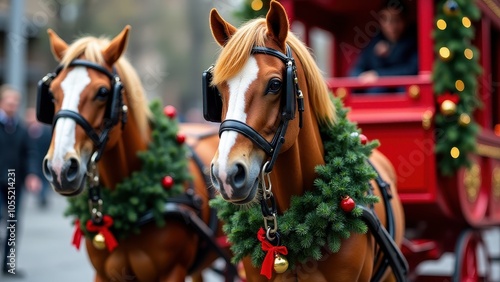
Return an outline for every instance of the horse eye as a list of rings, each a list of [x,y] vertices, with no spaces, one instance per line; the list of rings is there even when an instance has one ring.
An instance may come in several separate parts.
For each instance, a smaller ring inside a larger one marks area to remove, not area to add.
[[[95,98],[100,100],[104,100],[108,98],[109,94],[109,90],[107,88],[103,87],[102,87],[100,88],[99,88],[96,94]]]
[[[273,78],[275,79],[271,79],[268,85],[266,93],[276,94],[280,91],[282,84],[282,83],[279,79]]]

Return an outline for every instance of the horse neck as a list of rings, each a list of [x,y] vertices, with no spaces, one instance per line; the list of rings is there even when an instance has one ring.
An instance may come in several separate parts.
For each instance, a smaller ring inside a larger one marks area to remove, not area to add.
[[[147,138],[143,138],[143,133],[136,122],[135,115],[130,106],[127,121],[121,133],[115,132],[114,134],[120,135],[117,137],[110,137],[110,143],[115,143],[108,146],[103,153],[98,165],[101,182],[103,186],[112,189],[119,183],[133,172],[139,170],[141,166],[141,162],[137,155],[137,152],[146,150],[148,146],[148,142]],[[117,138],[116,142],[113,142],[112,138]],[[148,128],[148,137],[150,132]],[[121,126],[119,123],[117,126]],[[112,130],[118,130],[116,128]]]
[[[305,191],[313,189],[313,183],[316,177],[315,168],[317,165],[324,164],[323,152],[324,151],[317,121],[306,100],[305,103],[306,107],[303,116],[303,126],[300,130],[296,141],[288,150],[280,154],[271,173],[271,180],[274,194],[278,208],[278,212],[282,212],[289,208],[292,196],[296,195],[301,196]]]

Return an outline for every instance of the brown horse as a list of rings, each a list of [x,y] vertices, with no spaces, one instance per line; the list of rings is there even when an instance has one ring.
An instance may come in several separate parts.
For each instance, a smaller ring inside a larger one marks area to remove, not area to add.
[[[111,189],[142,167],[137,152],[147,150],[151,137],[151,114],[138,75],[122,54],[126,48],[130,27],[128,26],[111,41],[105,38],[83,37],[69,45],[52,30],[48,30],[52,52],[60,66],[55,74],[40,84],[38,118],[54,125],[52,141],[43,165],[46,178],[50,181],[55,191],[64,196],[75,196],[81,193],[89,182],[86,175],[91,171],[91,166],[97,164],[100,186]],[[194,264],[199,257],[200,244],[204,239],[193,225],[185,223],[189,221],[189,212],[182,220],[167,218],[164,228],[152,223],[145,223],[140,232],[120,241],[114,250],[96,247],[92,240],[86,237],[86,248],[91,262],[96,271],[95,281],[184,281],[189,271],[195,281],[201,281],[201,271],[210,264],[218,255],[210,248],[204,259]],[[201,222],[208,224],[211,214],[207,203],[209,198],[205,178],[199,166],[209,162],[217,147],[218,137],[209,126],[191,125],[182,130],[187,137],[186,142],[194,148],[194,152],[201,161],[197,163],[191,159],[189,165],[194,184],[194,192],[201,200],[200,214]],[[98,209],[110,203],[93,203],[97,212],[90,207],[88,212],[99,219]]]
[[[278,2],[272,1],[266,19],[253,19],[238,29],[222,19],[214,8],[210,15],[210,24],[213,36],[222,49],[213,69],[206,73],[212,79],[205,84],[205,119],[212,121],[221,121],[219,146],[211,164],[211,176],[213,185],[220,193],[225,201],[238,205],[250,206],[256,202],[261,202],[264,233],[259,235],[259,240],[274,250],[276,272],[272,276],[271,281],[370,281],[380,262],[375,263],[378,248],[371,229],[365,233],[353,233],[342,239],[341,248],[336,252],[322,252],[316,260],[303,262],[297,261],[290,262],[294,267],[280,269],[280,256],[287,252],[276,249],[281,245],[275,241],[282,225],[277,215],[282,215],[291,207],[294,196],[300,197],[307,191],[313,191],[318,174],[315,167],[325,164],[325,153],[320,127],[336,123],[336,110],[320,71],[306,47],[290,30],[285,10]],[[395,172],[389,161],[379,151],[373,151],[369,159],[383,180],[389,183],[393,193],[390,202],[394,219],[396,245],[401,245],[404,229],[404,217],[402,207],[397,194]],[[250,249],[243,260],[248,281],[269,281],[259,273],[259,268],[249,256],[256,253]],[[386,223],[386,212],[380,186],[372,180],[375,195],[381,198],[380,202],[374,205],[374,211],[385,227]],[[242,233],[247,220],[239,216],[233,220],[242,222],[224,230],[230,233],[235,229]],[[389,280],[393,277],[388,269],[382,273],[380,280]],[[251,237],[247,242],[256,241],[258,237]],[[287,242],[282,239],[281,244],[286,247]],[[293,222],[287,229],[294,229]],[[248,221],[252,220],[253,214],[248,216]],[[232,219],[231,214],[226,214],[227,218]]]

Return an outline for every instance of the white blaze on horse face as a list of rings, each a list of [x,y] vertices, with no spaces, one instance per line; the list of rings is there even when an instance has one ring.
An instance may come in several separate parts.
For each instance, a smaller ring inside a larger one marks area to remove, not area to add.
[[[228,110],[226,115],[226,119],[234,119],[242,122],[246,122],[247,115],[245,112],[245,95],[250,85],[257,77],[259,70],[256,60],[252,55],[239,73],[227,81],[229,88]],[[232,188],[227,182],[227,175],[226,171],[230,153],[236,141],[237,132],[233,131],[224,131],[221,135],[218,150],[219,152],[217,161],[219,165],[219,179],[221,179],[223,183],[221,183],[228,197],[232,197]]]
[[[57,176],[59,183],[61,183],[61,170],[65,160],[64,159],[67,154],[75,152],[76,122],[72,119],[64,117],[58,119],[55,126],[55,141],[53,158],[51,162],[52,167]],[[61,84],[61,86],[63,93],[62,109],[78,112],[78,107],[80,100],[80,96],[83,91],[91,81],[87,69],[82,66],[77,66],[69,72]]]

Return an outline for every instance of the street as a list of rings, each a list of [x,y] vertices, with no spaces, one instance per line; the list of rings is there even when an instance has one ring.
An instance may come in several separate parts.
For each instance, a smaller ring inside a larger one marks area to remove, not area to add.
[[[16,251],[16,271],[20,270],[22,277],[18,276],[11,278],[5,275],[1,277],[1,281],[59,282],[71,281],[74,282],[86,282],[93,281],[93,270],[87,257],[87,254],[83,245],[80,251],[77,251],[71,244],[73,229],[71,223],[71,219],[63,216],[63,213],[66,206],[66,199],[54,193],[50,193],[49,202],[49,206],[45,209],[40,209],[34,195],[25,193],[22,205],[21,214],[16,231],[16,243],[19,247]],[[3,231],[0,236],[5,236]]]

